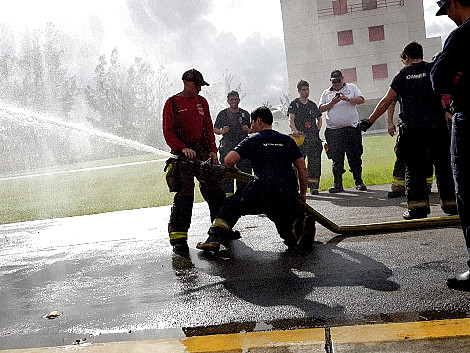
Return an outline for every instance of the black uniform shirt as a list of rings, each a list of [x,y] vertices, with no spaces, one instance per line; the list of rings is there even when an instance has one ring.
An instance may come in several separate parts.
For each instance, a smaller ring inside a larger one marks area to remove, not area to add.
[[[235,149],[242,159],[249,159],[253,168],[256,180],[264,187],[271,189],[276,189],[284,191],[291,191],[296,192],[297,188],[297,178],[292,165],[296,160],[302,157],[300,150],[292,138],[288,136],[271,129],[265,129],[243,140]]]
[[[451,33],[446,40],[442,51],[438,56],[431,71],[432,80],[434,89],[439,92],[445,94],[451,94],[451,105],[459,112],[464,112],[468,113],[470,110],[470,102],[468,98],[468,86],[470,83],[470,52],[469,48],[470,38],[470,19],[467,19],[465,22]],[[462,75],[456,84],[454,84],[454,77],[457,72],[462,72]]]
[[[441,95],[433,91],[430,76],[430,70],[432,65],[424,61],[417,63],[413,63],[400,70],[394,77],[390,86],[398,95],[402,105],[403,111],[403,115],[402,120],[405,126],[412,128],[438,128],[446,126],[444,114],[442,110]]]
[[[287,114],[295,114],[294,122],[296,127],[298,131],[302,132],[308,135],[318,131],[316,119],[322,116],[316,104],[309,99],[306,104],[302,103],[299,98],[297,98],[290,103]]]

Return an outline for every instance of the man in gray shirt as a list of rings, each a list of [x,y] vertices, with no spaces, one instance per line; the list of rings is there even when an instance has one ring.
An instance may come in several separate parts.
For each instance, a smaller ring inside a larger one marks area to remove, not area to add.
[[[219,148],[220,160],[222,165],[226,155],[251,133],[250,126],[250,114],[245,110],[240,108],[239,105],[240,100],[238,92],[232,91],[227,94],[227,100],[229,107],[219,112],[219,113],[214,124],[214,130],[215,134],[222,135]],[[228,197],[234,193],[234,183],[232,179],[225,178],[222,182],[222,187]],[[237,165],[238,169],[246,173],[251,174],[252,171],[250,162],[247,160],[241,160]],[[245,183],[237,181],[237,189],[245,187]]]

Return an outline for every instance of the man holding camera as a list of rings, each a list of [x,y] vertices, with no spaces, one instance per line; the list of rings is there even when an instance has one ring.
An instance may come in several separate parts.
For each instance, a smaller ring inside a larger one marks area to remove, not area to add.
[[[326,125],[325,136],[328,148],[327,155],[333,162],[333,166],[334,186],[328,190],[331,193],[343,192],[342,174],[345,174],[344,163],[345,154],[347,156],[349,165],[354,179],[357,190],[364,191],[367,189],[362,180],[362,160],[361,158],[363,151],[361,131],[359,127],[359,115],[356,106],[365,102],[363,95],[357,86],[353,84],[345,83],[341,71],[336,70],[331,73],[330,77],[331,87],[325,90],[320,97],[319,110],[321,113],[326,112]]]

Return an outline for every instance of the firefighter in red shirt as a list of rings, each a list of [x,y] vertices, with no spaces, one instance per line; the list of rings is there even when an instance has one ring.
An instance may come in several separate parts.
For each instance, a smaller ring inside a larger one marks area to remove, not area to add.
[[[217,151],[212,122],[209,111],[209,107],[206,99],[199,95],[202,86],[209,85],[198,70],[192,69],[184,73],[182,77],[184,85],[183,91],[171,97],[166,101],[163,112],[163,132],[165,139],[173,154],[180,155],[190,159],[205,161],[211,159],[212,164],[218,164]],[[209,206],[211,221],[213,221],[225,198],[225,194],[221,186],[220,179],[216,176],[209,173],[201,173],[194,165],[179,163],[173,160],[171,168],[174,181],[174,187],[172,191],[176,191],[169,221],[168,228],[170,240],[174,253],[183,256],[189,256],[189,251],[187,240],[187,234],[191,221],[194,196],[194,177],[198,179],[201,193]]]

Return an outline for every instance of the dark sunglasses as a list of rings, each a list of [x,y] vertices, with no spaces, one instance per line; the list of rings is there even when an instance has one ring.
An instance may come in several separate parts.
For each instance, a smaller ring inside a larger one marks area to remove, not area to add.
[[[342,79],[335,78],[337,79],[333,79],[330,81],[334,84],[341,83]]]

